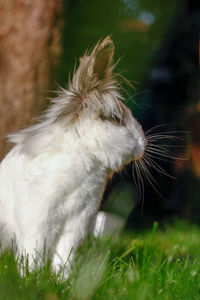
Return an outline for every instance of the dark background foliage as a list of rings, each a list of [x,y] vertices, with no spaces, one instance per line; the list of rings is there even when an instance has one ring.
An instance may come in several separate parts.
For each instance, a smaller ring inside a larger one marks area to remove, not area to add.
[[[125,170],[115,175],[105,191],[103,209],[114,211],[120,214],[122,207],[126,206],[129,213],[134,204],[134,208],[128,219],[128,226],[139,228],[149,226],[156,220],[161,221],[177,216],[189,218],[198,222],[200,218],[200,107],[199,94],[200,90],[199,81],[199,43],[200,21],[200,3],[196,0],[166,1],[150,0],[114,0],[106,1],[78,0],[65,2],[64,11],[63,51],[61,62],[56,74],[56,80],[63,86],[66,81],[66,70],[72,70],[75,58],[83,54],[84,49],[92,46],[98,40],[110,34],[116,46],[115,59],[121,58],[117,70],[134,83],[135,90],[128,89],[129,94],[126,98],[133,113],[143,125],[144,131],[154,126],[165,124],[165,126],[159,128],[156,132],[163,132],[174,131],[177,137],[181,137],[180,141],[172,142],[169,150],[178,158],[182,157],[188,159],[182,161],[178,159],[173,163],[161,161],[159,163],[163,169],[177,179],[172,179],[167,176],[160,176],[153,168],[151,172],[157,182],[154,188],[144,179],[144,197],[140,196],[134,183],[131,164]]]

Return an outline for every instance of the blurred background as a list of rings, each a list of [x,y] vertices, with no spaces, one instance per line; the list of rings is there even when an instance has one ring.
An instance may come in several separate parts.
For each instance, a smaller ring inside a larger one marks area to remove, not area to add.
[[[145,130],[160,125],[165,126],[155,128],[153,132],[160,133],[171,132],[179,138],[168,142],[166,146],[176,159],[169,161],[167,159],[156,161],[165,171],[176,179],[159,173],[152,167],[151,174],[157,181],[152,185],[144,177],[144,197],[138,190],[133,178],[133,167],[131,163],[120,174],[115,174],[106,189],[101,209],[113,214],[126,221],[126,226],[135,230],[151,227],[154,221],[164,222],[171,220],[175,217],[186,218],[196,222],[200,222],[200,78],[199,68],[200,46],[199,40],[200,34],[200,0],[170,0],[166,1],[152,0],[49,0],[8,0],[0,3],[0,134],[1,138],[0,153],[2,158],[9,149],[10,145],[6,144],[5,135],[10,132],[34,123],[36,118],[48,104],[48,98],[53,96],[51,91],[58,89],[57,83],[66,88],[69,73],[73,71],[74,64],[87,48],[91,48],[98,40],[110,35],[116,47],[115,60],[121,58],[116,70],[132,82],[134,89],[126,87],[128,92],[125,96],[128,105]],[[161,140],[162,145],[167,143]]]

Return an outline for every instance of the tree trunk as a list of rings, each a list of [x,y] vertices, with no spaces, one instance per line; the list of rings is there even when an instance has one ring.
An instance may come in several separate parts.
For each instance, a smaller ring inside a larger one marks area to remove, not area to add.
[[[60,17],[62,0],[0,0],[0,138],[0,154],[1,158],[7,151],[9,146],[6,143],[5,135],[9,132],[15,131],[32,123],[33,119],[44,104],[44,91],[48,90],[50,86],[52,65],[56,62],[60,52]]]

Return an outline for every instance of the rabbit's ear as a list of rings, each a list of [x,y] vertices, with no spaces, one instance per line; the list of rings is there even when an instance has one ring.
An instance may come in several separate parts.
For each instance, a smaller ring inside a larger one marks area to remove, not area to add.
[[[93,72],[93,74],[97,75],[98,79],[100,80],[106,76],[111,70],[112,72],[111,64],[114,52],[114,46],[113,42],[109,36],[108,36],[101,42],[97,44],[97,45],[92,52],[92,56],[94,57]]]

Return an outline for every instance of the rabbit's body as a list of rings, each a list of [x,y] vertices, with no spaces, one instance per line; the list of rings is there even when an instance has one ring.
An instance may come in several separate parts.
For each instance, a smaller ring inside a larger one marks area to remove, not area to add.
[[[134,159],[139,159],[144,153],[146,141],[141,127],[133,117],[127,107],[121,102],[122,98],[118,92],[117,85],[112,73],[113,69],[111,62],[114,48],[111,40],[107,38],[95,47],[90,56],[84,56],[67,90],[63,90],[59,97],[55,100],[41,122],[20,132],[10,136],[10,140],[16,144],[0,165],[0,239],[3,247],[10,246],[11,240],[15,242],[18,253],[25,253],[29,255],[29,262],[31,266],[34,259],[40,260],[45,250],[52,259],[53,265],[56,270],[60,265],[64,265],[70,256],[70,261],[73,257],[74,252],[80,242],[86,235],[98,209],[109,172],[118,170],[125,164]]]
[[[3,231],[1,235],[2,243],[8,245],[14,239],[19,252],[20,253],[26,252],[29,256],[30,264],[33,257],[40,259],[45,247],[54,254],[54,258],[58,265],[66,262],[72,247],[76,248],[77,244],[84,238],[88,231],[89,225],[98,208],[104,188],[106,175],[104,169],[89,158],[81,144],[70,139],[67,144],[68,148],[66,152],[62,147],[60,151],[52,148],[52,152],[43,153],[33,158],[20,153],[20,146],[16,146],[3,161],[0,170],[1,187],[0,192],[1,206],[1,223]],[[76,145],[73,147],[69,144],[71,143]],[[7,203],[2,202],[5,198]]]

